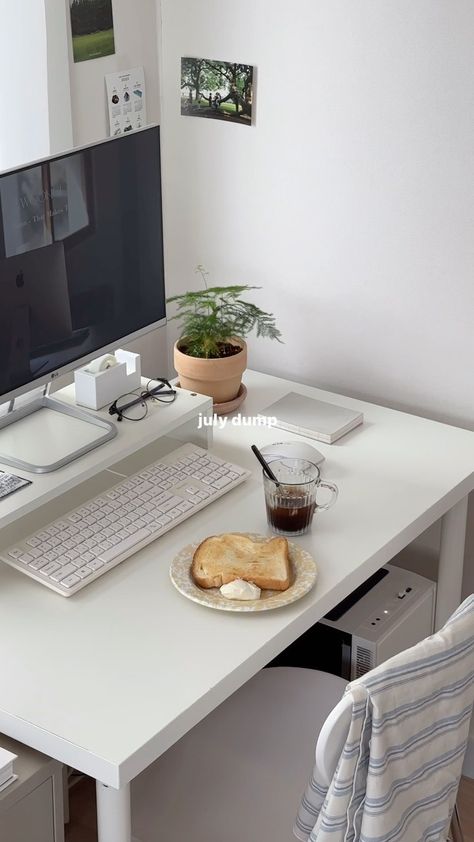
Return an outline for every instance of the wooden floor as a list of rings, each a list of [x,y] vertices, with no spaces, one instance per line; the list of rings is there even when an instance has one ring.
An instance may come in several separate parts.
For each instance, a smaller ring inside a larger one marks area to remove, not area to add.
[[[86,777],[73,787],[70,794],[70,822],[66,829],[66,842],[97,842],[97,835],[95,813],[95,790],[94,781]],[[458,803],[465,842],[474,842],[474,779],[462,778],[458,796]]]

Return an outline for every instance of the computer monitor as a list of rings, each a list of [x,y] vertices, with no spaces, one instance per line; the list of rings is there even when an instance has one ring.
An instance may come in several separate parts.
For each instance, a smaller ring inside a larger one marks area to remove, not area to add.
[[[91,359],[137,338],[166,322],[163,250],[159,127],[153,126],[0,174],[0,404],[87,363]]]

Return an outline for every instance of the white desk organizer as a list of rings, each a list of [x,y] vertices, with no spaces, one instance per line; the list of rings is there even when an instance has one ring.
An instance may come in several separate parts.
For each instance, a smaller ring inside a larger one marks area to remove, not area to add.
[[[111,403],[122,395],[132,392],[139,388],[141,384],[141,362],[140,355],[120,349],[113,355],[105,355],[93,361],[83,368],[76,371],[74,376],[75,382],[75,399],[77,404],[97,410]]]

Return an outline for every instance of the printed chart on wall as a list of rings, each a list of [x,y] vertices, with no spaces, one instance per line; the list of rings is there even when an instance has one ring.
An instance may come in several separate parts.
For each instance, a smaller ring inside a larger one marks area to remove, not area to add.
[[[142,66],[133,69],[105,75],[109,118],[109,128],[111,136],[119,135],[145,126],[147,122],[146,111],[146,100],[144,70]]]

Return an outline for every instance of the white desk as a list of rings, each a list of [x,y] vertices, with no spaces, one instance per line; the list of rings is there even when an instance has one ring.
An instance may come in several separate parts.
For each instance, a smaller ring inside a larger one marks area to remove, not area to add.
[[[259,467],[248,446],[293,438],[279,430],[232,426],[215,432],[215,451],[255,471],[251,479],[70,599],[64,599],[4,565],[0,565],[0,731],[97,778],[100,842],[129,842],[129,782],[253,674],[438,518],[443,517],[437,620],[438,626],[460,601],[467,495],[474,487],[474,433],[298,385],[300,392],[363,410],[366,422],[334,445],[316,445],[327,457],[322,473],[341,487],[337,506],[317,517],[312,533],[297,540],[314,554],[320,572],[316,588],[299,602],[280,610],[251,616],[214,612],[184,599],[171,585],[168,574],[171,559],[185,543],[219,531],[267,532]],[[296,386],[286,381],[247,371],[244,378],[250,392],[242,411],[251,416]],[[95,494],[94,478],[80,490]],[[33,516],[46,516],[52,503]]]

